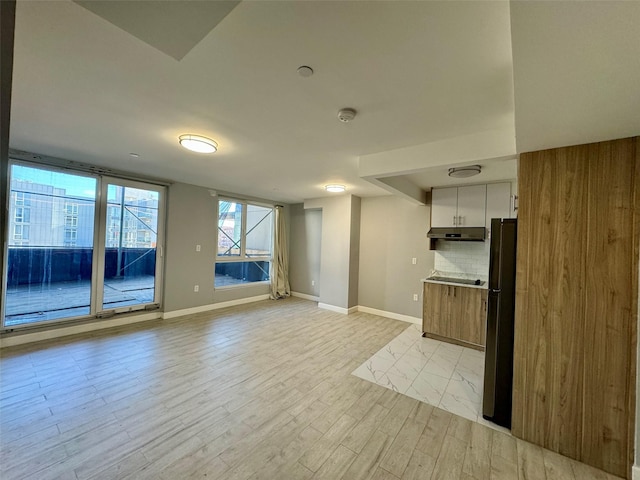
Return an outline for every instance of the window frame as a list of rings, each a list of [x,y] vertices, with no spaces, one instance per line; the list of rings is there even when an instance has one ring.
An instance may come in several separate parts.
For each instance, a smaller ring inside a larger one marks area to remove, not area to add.
[[[269,262],[269,278],[265,280],[253,282],[245,282],[232,285],[215,286],[215,273],[214,274],[214,289],[223,289],[243,287],[270,283],[271,279],[275,240],[275,205],[232,197],[222,196],[218,196],[216,200],[216,230],[214,268],[215,272],[215,264],[220,263],[242,263],[265,262]],[[269,255],[253,256],[246,256],[246,249],[247,227],[247,209],[249,205],[263,208],[270,209],[271,213],[271,232],[270,251]],[[220,225],[219,227],[220,215],[220,202],[230,202],[241,205],[240,255],[220,255],[219,251]]]

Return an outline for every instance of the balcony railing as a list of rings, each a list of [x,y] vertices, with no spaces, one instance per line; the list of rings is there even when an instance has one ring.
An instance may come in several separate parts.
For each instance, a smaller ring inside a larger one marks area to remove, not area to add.
[[[47,283],[79,281],[91,281],[93,248],[65,247],[26,247],[8,247],[8,264],[7,289],[14,286]],[[118,269],[118,248],[106,248],[105,253],[105,279],[115,278],[124,275],[128,277],[147,276],[153,276],[155,272],[155,248],[123,248]]]

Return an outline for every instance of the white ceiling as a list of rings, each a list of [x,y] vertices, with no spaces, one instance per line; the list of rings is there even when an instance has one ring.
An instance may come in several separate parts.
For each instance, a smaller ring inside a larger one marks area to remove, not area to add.
[[[323,184],[344,183],[352,195],[369,196],[386,193],[371,177],[400,176],[425,189],[448,182],[443,174],[448,166],[480,162],[492,175],[472,177],[473,183],[514,177],[516,152],[640,134],[640,28],[640,2],[450,2],[402,2],[244,1],[214,12],[210,2],[171,2],[172,8],[157,8],[169,2],[98,2],[91,11],[74,1],[17,1],[10,147],[14,148],[276,201],[295,202],[325,195]],[[184,133],[208,135],[220,144],[215,155],[190,154],[178,145],[177,137]],[[359,115],[347,125],[337,120],[338,109],[353,106]],[[296,75],[299,65],[311,65],[316,73],[307,79]],[[188,15],[172,7],[188,4]]]

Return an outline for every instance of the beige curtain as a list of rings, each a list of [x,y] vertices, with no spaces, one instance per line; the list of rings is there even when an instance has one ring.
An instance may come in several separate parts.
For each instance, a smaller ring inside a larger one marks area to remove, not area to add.
[[[286,238],[286,232],[283,214],[283,207],[278,204],[275,208],[275,225],[274,248],[271,277],[271,293],[270,295],[272,299],[280,299],[290,296],[290,286],[288,276],[288,254]]]

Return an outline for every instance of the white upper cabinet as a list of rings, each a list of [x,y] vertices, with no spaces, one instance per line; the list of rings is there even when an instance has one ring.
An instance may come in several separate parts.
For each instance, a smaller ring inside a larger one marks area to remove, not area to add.
[[[458,187],[458,202],[457,221],[456,226],[469,227],[485,227],[485,221],[486,191],[486,185],[476,185],[470,186]]]
[[[487,190],[486,213],[486,227],[490,229],[491,219],[494,218],[510,218],[513,216],[512,203],[511,183],[507,182],[503,183],[487,184]]]
[[[457,187],[453,187],[451,188],[440,188],[432,190],[431,226],[436,227],[445,227],[455,225],[457,214]]]
[[[485,227],[486,185],[474,185],[472,186],[441,188],[434,188],[432,192],[431,227],[449,227],[453,226],[472,227]]]

